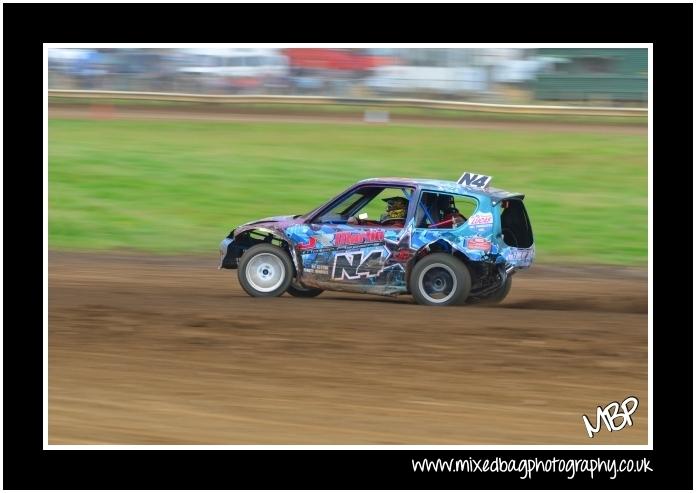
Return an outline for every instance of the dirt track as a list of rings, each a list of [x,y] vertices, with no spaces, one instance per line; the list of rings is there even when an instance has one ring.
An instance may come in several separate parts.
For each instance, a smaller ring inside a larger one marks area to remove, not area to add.
[[[579,270],[538,267],[515,276],[511,296],[497,308],[471,307],[433,308],[414,305],[410,297],[390,298],[323,292],[317,299],[251,299],[239,288],[235,271],[217,271],[217,258],[154,257],[119,254],[49,253],[49,444],[591,444],[647,444],[647,277],[644,271],[599,269]],[[593,424],[595,407],[630,396],[641,399],[632,427],[611,433],[604,428],[592,439],[588,438],[580,416],[590,413]]]

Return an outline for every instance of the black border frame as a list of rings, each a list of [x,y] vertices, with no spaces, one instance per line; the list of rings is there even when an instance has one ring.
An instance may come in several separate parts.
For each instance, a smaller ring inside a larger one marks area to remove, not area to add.
[[[16,270],[6,275],[4,349],[4,486],[11,489],[332,489],[451,489],[552,488],[575,489],[692,489],[693,331],[674,322],[680,308],[692,306],[690,293],[672,280],[690,267],[690,256],[672,243],[670,234],[662,227],[654,247],[654,286],[666,286],[654,291],[654,358],[653,417],[654,451],[411,451],[407,450],[195,451],[170,450],[46,451],[42,449],[42,293],[38,279],[42,272],[43,233],[37,223],[42,212],[41,188],[42,176],[42,42],[440,42],[653,43],[654,161],[655,177],[654,218],[693,208],[675,203],[686,194],[675,194],[656,171],[668,166],[677,169],[681,180],[687,172],[681,161],[692,162],[692,117],[685,108],[693,107],[692,92],[692,4],[332,4],[4,4],[4,94],[5,185],[6,257]],[[566,480],[563,474],[536,474],[532,480],[521,480],[514,474],[413,473],[410,459],[493,458],[649,458],[654,472],[647,474],[625,474],[612,481],[607,475]],[[243,22],[239,19],[255,19],[263,22]],[[29,93],[27,98],[11,97]]]

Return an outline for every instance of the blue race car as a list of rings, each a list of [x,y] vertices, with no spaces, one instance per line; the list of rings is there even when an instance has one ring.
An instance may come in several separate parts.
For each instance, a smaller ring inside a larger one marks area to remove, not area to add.
[[[489,187],[491,176],[465,172],[457,182],[426,179],[392,178],[374,178],[361,181],[319,207],[304,215],[271,217],[247,223],[233,230],[220,244],[221,269],[238,269],[239,284],[250,295],[256,297],[280,296],[285,292],[297,297],[313,297],[326,290],[355,292],[391,296],[410,293],[419,304],[442,306],[469,303],[499,303],[509,294],[513,272],[532,266],[535,254],[531,224],[523,202],[524,195]]]

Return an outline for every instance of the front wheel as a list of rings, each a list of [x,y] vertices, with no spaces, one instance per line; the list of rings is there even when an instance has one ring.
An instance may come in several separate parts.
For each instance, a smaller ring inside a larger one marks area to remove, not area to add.
[[[443,253],[434,253],[426,257],[417,263],[412,271],[409,283],[410,290],[417,303],[425,305],[445,306],[449,305],[462,304],[468,296],[471,289],[471,277],[467,265],[451,255]]]
[[[297,282],[293,280],[287,289],[287,293],[295,297],[307,298],[316,297],[324,291],[322,289],[314,288],[308,288],[301,285]]]
[[[245,251],[240,260],[238,270],[239,281],[242,287],[251,297],[276,297],[282,295],[290,284],[293,274],[292,262],[287,252],[279,247],[265,243],[254,246]]]

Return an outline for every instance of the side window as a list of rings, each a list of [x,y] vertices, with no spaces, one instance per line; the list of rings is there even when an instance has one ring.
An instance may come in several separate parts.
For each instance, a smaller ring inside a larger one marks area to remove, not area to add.
[[[416,213],[416,223],[418,228],[426,228],[449,229],[458,227],[465,222],[476,210],[478,206],[478,202],[475,198],[463,195],[437,192],[426,192],[422,192]]]
[[[401,218],[405,221],[412,190],[403,188],[395,188],[389,187],[384,189],[378,194],[357,213],[367,213],[367,219],[370,220],[383,222],[391,216],[395,219]],[[390,199],[397,199],[394,204],[390,204]],[[405,199],[399,204],[398,199]]]
[[[383,187],[377,186],[368,186],[359,189],[335,203],[314,220],[315,223],[326,224],[345,224],[353,217],[352,224],[375,225],[387,227],[403,227],[407,214],[409,201],[413,193],[413,189],[407,188]],[[360,221],[355,220],[359,216]]]
[[[361,189],[351,194],[338,202],[320,216],[315,219],[314,223],[331,224],[341,224],[345,223],[355,210],[359,208],[370,199],[370,193],[374,193],[374,190],[366,189]]]

